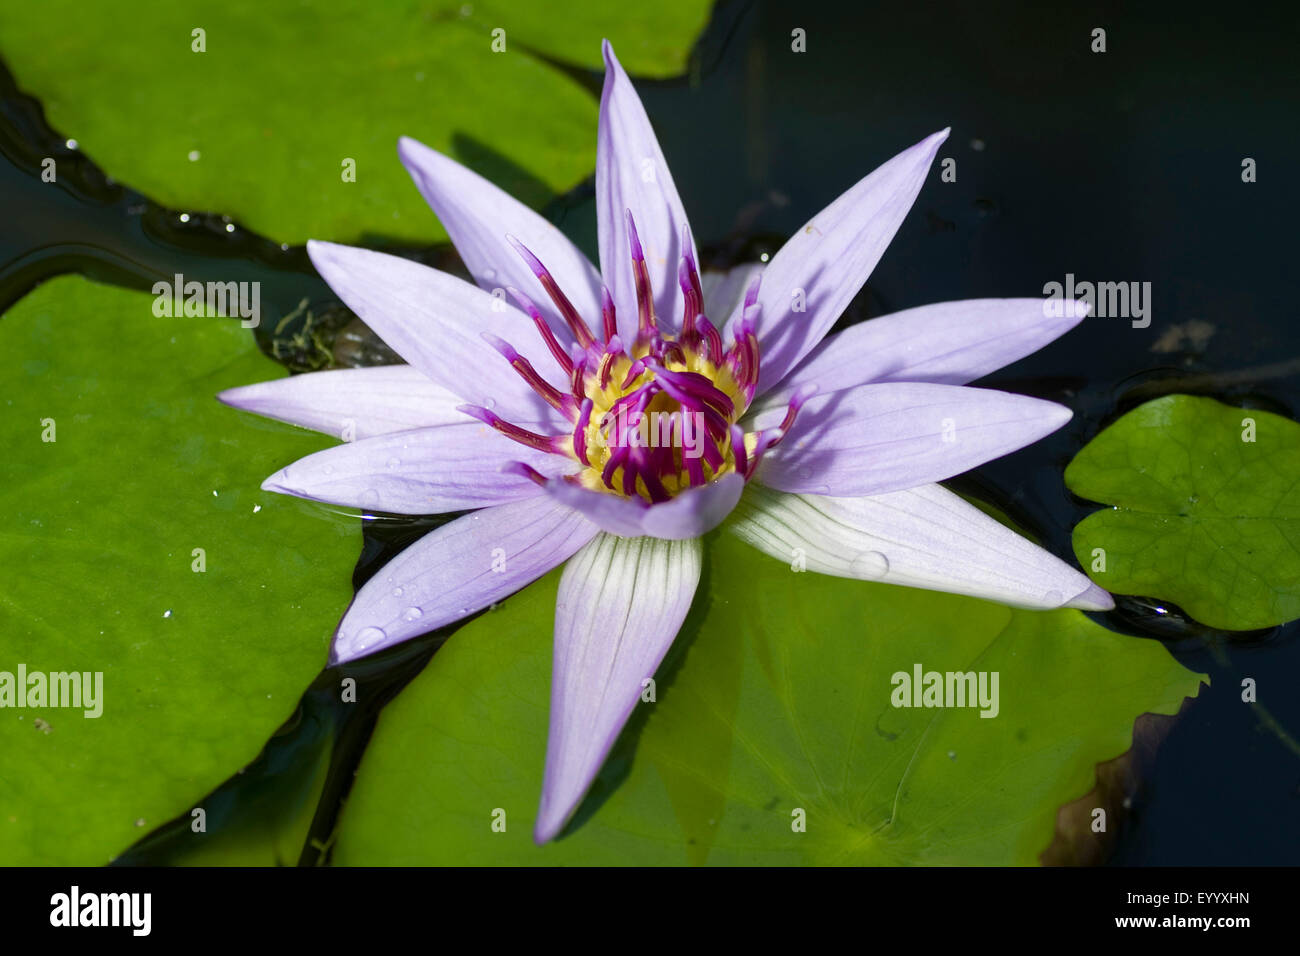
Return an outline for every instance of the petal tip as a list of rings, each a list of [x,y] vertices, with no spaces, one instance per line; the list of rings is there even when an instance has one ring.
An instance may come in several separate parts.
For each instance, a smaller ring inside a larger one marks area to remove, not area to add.
[[[1114,609],[1115,605],[1114,599],[1111,594],[1094,583],[1090,583],[1087,588],[1068,602],[1065,606],[1090,611],[1109,611]]]
[[[248,392],[253,386],[239,386],[226,389],[216,394],[216,400],[229,407],[240,409],[244,408],[243,402]]]
[[[315,239],[308,239],[305,245],[308,257],[319,273],[336,262],[335,252],[339,247],[335,244],[327,241]]]
[[[930,135],[925,141],[933,150],[937,150],[949,137],[951,132],[951,127],[949,126]]]
[[[287,469],[282,469],[263,481],[260,486],[260,490],[289,495],[296,495],[298,492],[287,484]]]
[[[560,827],[551,822],[545,820],[539,816],[533,832],[533,840],[536,845],[541,846],[552,841],[558,834]]]
[[[425,144],[409,136],[404,135],[399,137],[397,144],[397,151],[399,159],[408,172],[415,178],[421,177],[430,163],[447,159],[441,153]]]

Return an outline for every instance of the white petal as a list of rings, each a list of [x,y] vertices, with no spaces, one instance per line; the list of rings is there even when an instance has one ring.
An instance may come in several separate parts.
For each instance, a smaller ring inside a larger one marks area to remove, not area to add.
[[[1092,584],[1087,577],[946,489],[934,484],[872,497],[846,498],[788,494],[752,485],[729,527],[744,540],[785,563],[801,557],[809,571],[974,596],[1015,606],[1043,609],[1071,606],[1100,610],[1114,607],[1109,595]]]
[[[596,192],[601,272],[615,302],[620,334],[628,344],[634,340],[637,327],[637,306],[625,216],[630,209],[645,257],[661,328],[675,329],[682,320],[684,301],[677,277],[683,232],[688,226],[686,214],[654,132],[635,89],[607,41],[603,44],[606,71],[599,118]]]
[[[462,417],[461,423],[391,433],[336,446],[302,458],[266,479],[261,488],[306,499],[395,514],[422,515],[474,509],[540,495],[543,491],[528,478],[502,472],[511,462],[524,462],[546,476],[565,474],[578,467],[574,460],[526,447],[479,422]]]
[[[360,589],[338,627],[331,652],[331,663],[346,662],[378,651],[470,615],[515,592],[563,562],[596,534],[598,529],[572,511],[540,496],[473,512],[437,528],[401,552]]]
[[[644,680],[652,677],[688,613],[700,576],[703,547],[698,539],[672,541],[650,538],[626,539],[602,533],[574,556],[565,568],[557,600],[550,722],[544,785],[534,836],[539,844],[554,838],[577,808],[641,695]]]
[[[532,297],[558,334],[566,327],[530,269],[505,239],[511,234],[536,255],[587,322],[598,322],[601,313],[600,276],[584,254],[556,227],[534,211],[473,171],[416,140],[404,137],[399,141],[398,154],[426,201],[431,205],[477,284],[489,292],[511,285]]]
[[[333,370],[304,374],[228,389],[217,396],[221,402],[239,409],[328,434],[345,441],[359,440],[403,430],[464,422],[467,416],[456,408],[466,400],[437,384],[411,365],[396,365],[369,368]]]
[[[530,388],[504,358],[480,335],[484,330],[510,343],[552,384],[564,385],[564,378],[547,351],[533,323],[524,313],[461,279],[398,256],[313,240],[306,245],[313,263],[333,291],[395,351],[435,382],[474,404],[489,407],[508,420],[544,420],[552,415],[550,407]]]
[[[766,267],[758,302],[762,306],[757,329],[760,357],[759,395],[778,384],[822,339],[866,281],[914,203],[938,149],[949,133],[945,130],[926,138],[877,168],[816,215],[784,244]],[[728,327],[733,333],[743,314],[739,307],[732,315]]]

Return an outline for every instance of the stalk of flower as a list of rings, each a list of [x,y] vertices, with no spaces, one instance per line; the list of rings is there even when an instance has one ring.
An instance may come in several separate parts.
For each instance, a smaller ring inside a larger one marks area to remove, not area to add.
[[[826,334],[869,275],[910,208],[948,131],[932,134],[867,175],[791,237],[763,271],[705,281],[679,196],[641,103],[607,42],[596,173],[600,270],[545,219],[462,166],[413,140],[402,139],[399,154],[479,285],[397,257],[314,240],[307,251],[326,282],[410,365],[317,373],[235,389],[219,396],[230,405],[336,435],[348,426],[357,440],[310,456],[273,475],[262,487],[318,501],[401,514],[470,511],[412,544],[360,589],[333,636],[332,662],[351,661],[473,614],[564,564],[557,601],[549,738],[535,839],[553,840],[570,819],[685,619],[700,578],[703,534],[721,525],[780,561],[800,554],[809,571],[954,592],[1025,607],[1109,609],[1114,602],[1083,575],[937,484],[1024,446],[1064,425],[1072,413],[1061,405],[966,384],[1045,345],[1080,321],[1083,310],[1046,315],[1040,299],[971,300],[922,306]]]

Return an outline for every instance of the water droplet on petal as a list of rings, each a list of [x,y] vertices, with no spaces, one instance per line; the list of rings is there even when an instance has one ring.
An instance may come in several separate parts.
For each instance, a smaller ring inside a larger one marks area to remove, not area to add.
[[[496,407],[496,403],[494,398],[488,397],[484,403],[484,407],[490,410],[494,409]]]
[[[889,562],[885,555],[876,551],[868,551],[855,558],[851,563],[850,570],[854,577],[867,580],[877,580],[884,577],[888,572],[890,567]]]
[[[358,632],[354,640],[354,644],[358,650],[363,650],[372,646],[383,640],[386,636],[385,632],[379,628],[370,626],[365,628]]]
[[[375,508],[379,503],[379,494],[375,489],[371,488],[363,491],[359,498],[362,508]]]
[[[404,594],[404,589],[400,586],[393,589],[392,595],[395,597],[400,597]]]
[[[490,281],[494,280],[496,278],[497,274],[496,270],[488,268],[484,272],[484,276],[485,280]]]
[[[334,466],[326,464],[323,470],[325,474],[332,474],[334,471]]]
[[[420,607],[412,606],[406,609],[403,616],[406,621],[414,621],[418,619],[422,616],[422,611]]]
[[[1045,600],[1050,606],[1055,607],[1061,606],[1065,600],[1061,592],[1056,590],[1051,590],[1045,596]]]

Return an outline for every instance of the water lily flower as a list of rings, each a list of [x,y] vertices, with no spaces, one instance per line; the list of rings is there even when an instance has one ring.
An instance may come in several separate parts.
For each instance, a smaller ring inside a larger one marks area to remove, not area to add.
[[[479,285],[395,256],[313,240],[310,258],[331,288],[410,365],[321,372],[229,390],[219,397],[232,406],[353,440],[296,462],[266,480],[265,489],[345,506],[412,515],[467,511],[408,547],[359,590],[333,636],[332,661],[348,662],[485,609],[565,562],[556,605],[549,740],[535,839],[557,837],[580,802],[687,615],[700,577],[703,535],[733,513],[729,528],[767,554],[821,573],[949,591],[1032,608],[1110,609],[1112,599],[1080,573],[936,484],[1053,433],[1072,416],[1059,404],[965,384],[1034,351],[1077,324],[1083,312],[1047,315],[1040,299],[971,299],[914,308],[826,334],[872,271],[919,192],[947,130],[928,136],[869,174],[814,217],[774,255],[762,273],[703,280],[685,211],[641,102],[607,42],[596,173],[600,270],[548,221],[463,166],[408,138],[398,153]]]

